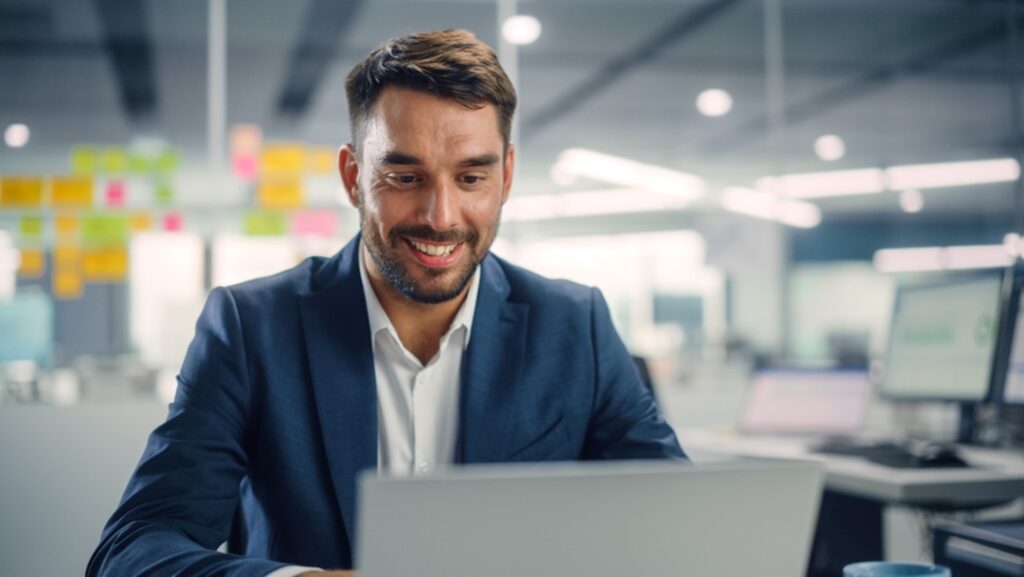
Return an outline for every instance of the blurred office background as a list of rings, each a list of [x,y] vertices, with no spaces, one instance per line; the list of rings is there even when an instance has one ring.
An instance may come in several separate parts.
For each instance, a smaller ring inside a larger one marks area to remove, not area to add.
[[[308,256],[333,254],[358,230],[358,217],[344,198],[334,167],[337,147],[349,140],[343,77],[355,62],[388,37],[435,28],[465,27],[498,50],[521,96],[515,131],[520,163],[494,252],[531,269],[601,287],[628,348],[646,361],[660,403],[678,429],[734,426],[757,366],[871,367],[883,360],[897,286],[940,279],[964,270],[1009,268],[1024,252],[1024,198],[1019,163],[1024,142],[1024,11],[1017,2],[949,0],[518,0],[176,0],[0,0],[0,359],[1,559],[28,570],[81,571],[151,429],[163,416],[196,316],[210,288],[284,270]],[[880,428],[908,422],[937,438],[954,435],[956,408],[945,403],[896,409],[876,399],[869,415]],[[893,555],[921,557],[911,516]],[[1002,445],[1018,442],[1003,424],[989,439]]]

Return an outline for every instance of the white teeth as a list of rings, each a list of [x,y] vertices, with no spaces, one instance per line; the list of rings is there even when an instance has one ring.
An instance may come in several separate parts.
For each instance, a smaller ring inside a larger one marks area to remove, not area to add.
[[[432,245],[421,243],[414,241],[410,241],[417,250],[426,254],[433,256],[442,256],[450,254],[455,249],[457,245]]]

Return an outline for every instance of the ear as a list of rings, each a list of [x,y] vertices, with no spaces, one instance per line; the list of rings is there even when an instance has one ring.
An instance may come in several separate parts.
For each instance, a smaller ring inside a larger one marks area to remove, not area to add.
[[[358,183],[359,169],[357,156],[351,144],[345,144],[340,149],[338,155],[338,168],[342,183],[353,207],[359,208],[361,203],[360,196],[358,190]]]
[[[516,155],[516,151],[514,143],[509,143],[505,158],[503,167],[504,171],[503,175],[502,192],[501,204],[504,205],[508,198],[512,186]]]

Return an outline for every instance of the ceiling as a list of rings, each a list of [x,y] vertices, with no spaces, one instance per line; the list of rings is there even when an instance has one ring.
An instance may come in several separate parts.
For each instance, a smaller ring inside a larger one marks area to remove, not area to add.
[[[751,184],[760,175],[1014,156],[1023,136],[1015,127],[1011,93],[1010,2],[949,0],[782,0],[785,130],[770,132],[766,112],[765,3],[760,0],[519,0],[519,12],[537,16],[544,28],[537,43],[519,48],[519,163],[516,194],[556,193],[564,189],[551,182],[549,169],[562,149],[584,147],[698,174],[716,187]],[[206,158],[207,0],[0,0],[0,125],[21,121],[32,128],[32,140],[24,149],[0,148],[0,173],[65,171],[70,147],[80,143],[124,145],[139,137],[160,138],[184,150],[186,166]],[[227,122],[261,123],[267,140],[299,140],[334,146],[349,139],[342,79],[351,66],[382,40],[413,31],[451,27],[469,28],[490,45],[498,44],[494,0],[229,0],[228,5]],[[925,192],[925,211],[912,216],[900,212],[895,193],[817,201],[827,219],[874,218],[937,219],[964,218],[1003,219],[1020,209],[1012,183]],[[719,118],[702,117],[693,106],[698,92],[713,87],[729,90],[736,104],[730,114]],[[817,159],[811,146],[815,138],[830,132],[844,138],[848,155],[832,164]]]

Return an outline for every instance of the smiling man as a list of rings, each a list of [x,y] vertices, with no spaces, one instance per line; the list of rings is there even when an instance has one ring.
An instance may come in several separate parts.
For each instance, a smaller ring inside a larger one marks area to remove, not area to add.
[[[242,575],[284,577],[326,569],[351,570],[356,530],[356,476],[365,469],[400,475],[429,474],[434,468],[453,464],[684,457],[673,433],[659,413],[613,327],[606,304],[597,289],[540,277],[489,254],[512,183],[516,151],[509,138],[516,93],[492,50],[466,31],[451,30],[403,36],[377,48],[353,69],[346,82],[353,140],[338,154],[341,179],[360,215],[361,232],[331,259],[314,258],[278,275],[212,291],[179,375],[179,386],[166,422],[156,429],[88,567],[87,575]],[[216,551],[226,541],[229,553]]]

